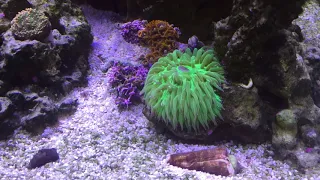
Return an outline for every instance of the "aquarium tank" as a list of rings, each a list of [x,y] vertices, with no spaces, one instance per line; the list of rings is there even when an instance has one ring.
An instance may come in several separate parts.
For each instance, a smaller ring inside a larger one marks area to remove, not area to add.
[[[0,0],[0,180],[17,180],[119,180],[259,180],[320,180],[320,0],[224,0],[75,0]]]

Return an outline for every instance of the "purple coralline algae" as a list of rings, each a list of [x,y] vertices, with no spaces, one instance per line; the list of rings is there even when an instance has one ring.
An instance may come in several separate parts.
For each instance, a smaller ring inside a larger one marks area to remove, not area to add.
[[[190,37],[188,40],[188,47],[192,50],[196,48],[200,49],[201,48],[204,46],[204,43],[199,40],[197,36],[193,35],[195,36]]]
[[[143,30],[145,26],[147,23],[147,21],[145,20],[133,20],[135,21],[125,23],[120,26],[121,34],[123,36],[124,40],[130,43],[134,44],[138,44],[140,42],[140,38],[138,36],[138,31]]]
[[[117,96],[115,100],[116,103],[119,108],[127,108],[131,105],[138,102],[141,102],[141,98],[140,93],[144,85],[145,79],[148,73],[148,69],[141,65],[136,65],[136,66],[119,62],[114,62],[112,66],[109,71],[110,72],[108,76],[111,85],[117,93]]]

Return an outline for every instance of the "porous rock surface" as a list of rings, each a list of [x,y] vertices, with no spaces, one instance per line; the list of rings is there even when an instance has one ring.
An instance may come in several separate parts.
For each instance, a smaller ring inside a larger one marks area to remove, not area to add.
[[[315,74],[317,74],[317,63],[312,63],[317,56],[317,47],[314,42],[317,37],[315,32],[317,28],[316,24],[319,20],[317,14],[318,2],[301,0],[289,1],[257,1],[238,0],[234,2],[231,15],[215,24],[214,32],[215,36],[214,45],[224,64],[228,73],[227,78],[232,83],[236,84],[240,83],[247,84],[248,80],[252,77],[253,85],[258,91],[258,96],[262,101],[257,105],[263,107],[260,112],[267,120],[259,119],[255,119],[263,126],[267,125],[269,129],[272,129],[272,143],[278,157],[289,160],[299,167],[301,167],[298,154],[300,154],[307,148],[311,148],[315,149],[319,146],[314,139],[319,138],[317,128],[320,122],[320,111],[317,100],[318,95]],[[318,160],[319,156],[314,153],[314,158]],[[297,18],[297,23],[291,24]],[[311,18],[314,23],[309,23]]]
[[[44,29],[46,32],[35,37],[31,36],[17,37],[12,30],[18,30],[6,25],[1,35],[1,45],[0,50],[1,54],[0,65],[0,96],[1,106],[6,107],[1,114],[0,123],[0,139],[7,138],[16,128],[21,127],[32,133],[38,133],[47,125],[56,123],[58,116],[64,112],[71,112],[74,110],[77,100],[65,101],[64,96],[74,87],[85,83],[85,78],[87,71],[87,59],[93,37],[92,38],[90,26],[87,22],[80,9],[69,1],[27,1],[10,0],[6,1],[0,1],[0,5],[5,16],[1,22],[7,22],[12,20],[11,25],[15,24],[18,27],[22,27],[23,23],[30,24],[31,15],[27,12],[38,12],[44,19],[49,20],[50,26]],[[12,21],[18,13],[27,8],[23,17]],[[24,34],[29,34],[28,29],[24,29]],[[12,106],[4,106],[9,103]]]

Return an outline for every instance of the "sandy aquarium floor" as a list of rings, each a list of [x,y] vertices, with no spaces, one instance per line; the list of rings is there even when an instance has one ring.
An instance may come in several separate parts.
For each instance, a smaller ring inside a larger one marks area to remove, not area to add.
[[[132,61],[142,54],[146,53],[147,49],[127,43],[123,40],[118,30],[117,15],[107,12],[98,11],[88,7],[82,7],[89,22],[92,26],[92,32],[94,36],[93,49],[89,59],[91,68],[88,77],[88,86],[75,89],[69,96],[77,98],[79,102],[78,110],[72,115],[60,119],[60,124],[56,127],[47,129],[43,135],[32,136],[21,130],[17,131],[11,139],[6,141],[0,141],[0,179],[9,180],[19,179],[38,180],[46,179],[53,180],[86,179],[107,179],[114,180],[119,179],[123,180],[130,179],[144,180],[149,179],[250,179],[317,179],[320,174],[316,169],[308,171],[306,175],[299,174],[296,170],[292,169],[287,164],[271,159],[270,144],[254,145],[236,145],[231,142],[223,142],[208,146],[192,144],[184,144],[180,142],[171,140],[164,136],[156,133],[153,125],[141,114],[142,106],[137,106],[127,111],[119,112],[116,106],[108,84],[106,74],[101,72],[99,67],[105,65],[104,61],[116,60],[127,61]],[[206,173],[187,170],[168,165],[165,161],[168,154],[210,148],[219,145],[227,146],[231,154],[236,155],[241,163],[245,167],[241,173],[233,177],[224,177],[212,175]],[[41,148],[56,148],[60,156],[60,160],[29,171],[26,166],[34,154]]]

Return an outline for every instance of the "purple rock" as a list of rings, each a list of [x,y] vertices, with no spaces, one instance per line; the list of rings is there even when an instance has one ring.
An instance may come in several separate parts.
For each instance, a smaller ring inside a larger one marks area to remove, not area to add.
[[[138,44],[140,42],[140,38],[138,36],[138,31],[142,30],[145,26],[147,23],[147,21],[145,20],[133,20],[135,21],[124,23],[124,24],[120,26],[121,34],[125,40],[126,41],[133,44]]]
[[[43,166],[44,165],[50,162],[54,162],[58,160],[59,158],[59,156],[56,149],[54,148],[50,148],[52,149],[42,149],[37,152],[30,161],[30,162],[27,167],[28,169],[32,169]]]

